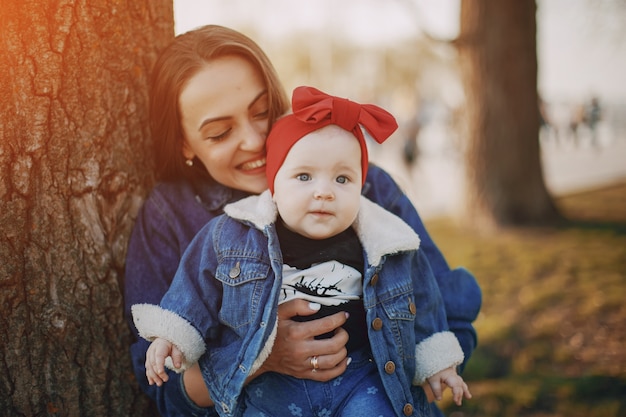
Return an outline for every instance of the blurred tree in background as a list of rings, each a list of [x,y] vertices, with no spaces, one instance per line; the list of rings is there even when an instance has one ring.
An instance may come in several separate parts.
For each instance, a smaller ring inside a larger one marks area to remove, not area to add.
[[[544,183],[539,146],[539,121],[537,81],[536,26],[536,0],[466,0],[461,2],[461,21],[459,38],[455,41],[459,49],[460,67],[466,95],[465,112],[467,128],[465,132],[467,185],[466,189],[467,217],[475,226],[492,228],[503,225],[525,225],[553,223],[561,218]]]
[[[385,45],[358,45],[342,42],[329,32],[295,34],[291,39],[268,42],[268,49],[288,89],[304,83],[311,83],[329,91],[364,101],[372,100],[390,109],[403,124],[419,116],[429,104],[437,103],[445,107],[449,115],[449,129],[441,139],[464,154],[463,163],[466,170],[464,192],[465,207],[461,214],[471,226],[492,230],[500,226],[550,224],[562,219],[546,187],[540,155],[537,45],[536,0],[465,0],[461,2],[460,31],[457,40],[439,39],[420,26],[420,9],[414,0],[404,0],[407,14],[414,15],[422,36]]]

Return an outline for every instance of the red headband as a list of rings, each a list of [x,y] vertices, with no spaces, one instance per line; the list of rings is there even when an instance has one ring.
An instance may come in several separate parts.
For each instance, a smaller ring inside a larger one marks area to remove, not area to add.
[[[396,120],[390,113],[377,106],[369,104],[361,104],[342,98],[331,96],[312,87],[296,87],[293,93],[292,102],[293,114],[286,115],[277,121],[273,126],[266,141],[266,151],[267,155],[266,172],[269,188],[273,195],[274,189],[274,179],[291,147],[304,136],[323,127],[333,124],[353,133],[359,141],[362,159],[362,175],[364,183],[367,173],[368,161],[367,146],[360,125],[362,125],[377,143],[383,143],[398,127]]]

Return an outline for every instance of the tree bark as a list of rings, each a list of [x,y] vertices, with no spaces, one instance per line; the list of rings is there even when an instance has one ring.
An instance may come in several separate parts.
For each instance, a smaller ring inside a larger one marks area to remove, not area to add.
[[[464,86],[466,93],[466,182],[466,214],[474,226],[493,229],[501,226],[543,224],[557,221],[560,217],[551,197],[546,189],[540,157],[537,79],[536,30],[536,5],[534,0],[464,0],[461,4],[461,29],[457,43]]]
[[[128,351],[130,333],[123,316],[122,284],[126,246],[134,216],[152,182],[152,157],[147,117],[148,74],[158,52],[174,37],[172,1],[61,0],[57,1],[3,0],[0,10],[0,220],[0,366],[0,407],[3,415],[116,416],[143,414],[147,406],[134,381]]]

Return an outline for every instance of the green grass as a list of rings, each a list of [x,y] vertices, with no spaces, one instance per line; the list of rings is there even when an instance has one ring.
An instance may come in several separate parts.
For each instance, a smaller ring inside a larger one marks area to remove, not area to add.
[[[569,222],[565,227],[506,229],[492,235],[481,234],[460,228],[450,220],[439,219],[426,222],[429,231],[452,266],[465,266],[475,274],[483,291],[483,307],[475,324],[479,337],[479,345],[464,373],[474,397],[458,408],[446,397],[442,406],[449,416],[509,417],[517,416],[552,417],[626,416],[626,183],[618,186],[558,199],[557,204]]]

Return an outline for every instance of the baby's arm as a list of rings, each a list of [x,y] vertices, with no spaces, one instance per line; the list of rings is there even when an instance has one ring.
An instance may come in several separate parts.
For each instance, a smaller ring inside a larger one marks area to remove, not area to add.
[[[165,361],[167,357],[171,357],[174,367],[178,369],[182,366],[183,355],[177,346],[165,339],[156,337],[150,345],[146,353],[146,360],[145,364],[146,372],[146,376],[150,385],[155,384],[160,387],[163,383],[168,381],[168,376],[165,370]]]
[[[461,376],[458,375],[454,367],[451,367],[439,372],[428,378],[427,379],[429,385],[433,392],[435,397],[438,401],[441,400],[443,392],[447,386],[451,388],[454,402],[460,406],[462,402],[463,397],[469,399],[472,397],[467,385],[464,381]]]

